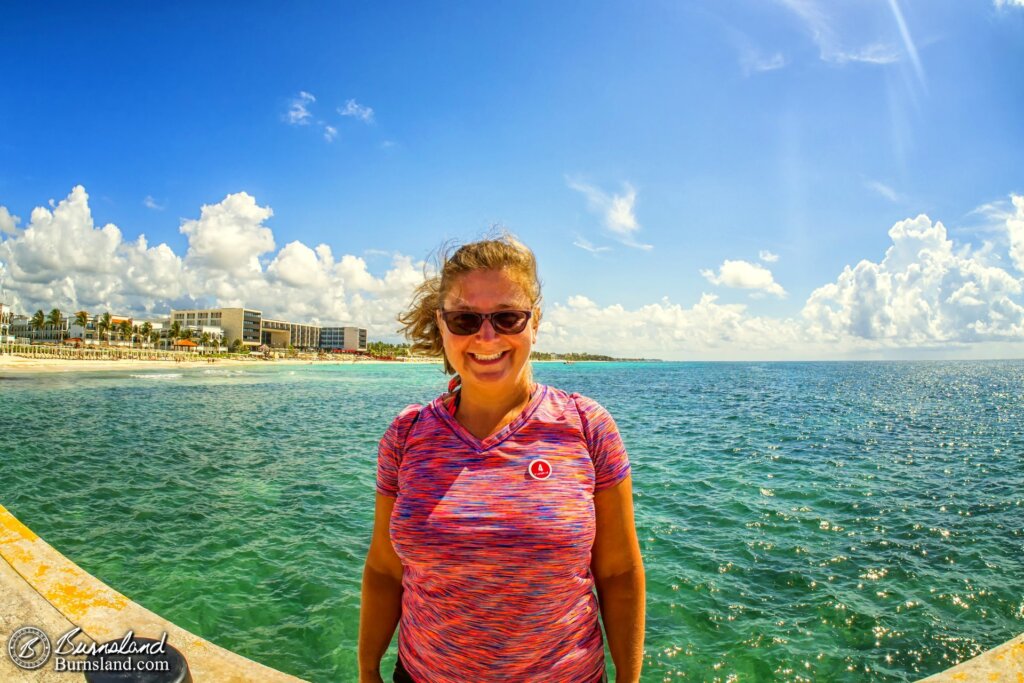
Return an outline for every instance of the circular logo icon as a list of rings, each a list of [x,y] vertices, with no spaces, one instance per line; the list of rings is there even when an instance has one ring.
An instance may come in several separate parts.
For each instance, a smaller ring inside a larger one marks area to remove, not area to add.
[[[8,653],[11,659],[18,667],[28,670],[34,670],[43,666],[49,659],[51,652],[51,645],[48,637],[43,631],[35,627],[27,626],[18,629],[11,636],[7,644]]]
[[[531,462],[528,469],[528,472],[531,477],[538,480],[543,480],[550,477],[552,469],[549,463],[542,459],[536,459]]]

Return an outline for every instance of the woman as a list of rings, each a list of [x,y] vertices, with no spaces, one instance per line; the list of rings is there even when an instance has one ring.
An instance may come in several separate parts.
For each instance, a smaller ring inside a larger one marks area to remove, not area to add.
[[[642,663],[645,579],[633,517],[630,465],[613,419],[596,401],[533,382],[529,357],[540,324],[540,288],[534,256],[529,249],[508,235],[464,245],[444,260],[439,274],[418,287],[410,309],[398,317],[415,350],[443,356],[446,373],[455,374],[448,392],[426,406],[408,406],[391,424],[379,445],[375,523],[363,576],[358,656],[361,682],[382,682],[380,663],[397,625],[401,626],[394,682],[437,683],[496,682],[597,683],[606,679],[599,608],[619,682],[638,682]]]

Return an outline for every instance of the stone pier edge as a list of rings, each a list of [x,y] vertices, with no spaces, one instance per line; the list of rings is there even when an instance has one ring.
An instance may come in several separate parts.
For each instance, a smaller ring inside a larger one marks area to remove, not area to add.
[[[129,629],[136,635],[159,639],[166,631],[168,643],[180,651],[187,660],[194,683],[246,683],[252,681],[272,683],[303,683],[301,679],[265,666],[214,644],[181,628],[129,599],[80,568],[36,535],[0,504],[0,556],[24,581],[24,585],[13,587],[27,594],[34,591],[74,626],[79,626],[88,638],[98,643],[122,638]],[[36,595],[26,595],[25,605],[38,599]],[[10,633],[0,634],[5,643]],[[48,633],[52,640],[62,634]],[[4,651],[0,657],[7,659]]]
[[[0,504],[0,558],[8,563],[24,581],[23,590],[36,592],[71,624],[81,627],[86,636],[97,643],[120,638],[130,629],[140,636],[158,638],[167,631],[169,643],[182,652],[188,662],[194,683],[242,683],[252,681],[271,683],[304,683],[301,679],[270,668],[218,646],[177,626],[132,601],[83,570],[41,539]],[[924,679],[919,683],[1024,683],[1024,633],[1015,638],[947,670]]]

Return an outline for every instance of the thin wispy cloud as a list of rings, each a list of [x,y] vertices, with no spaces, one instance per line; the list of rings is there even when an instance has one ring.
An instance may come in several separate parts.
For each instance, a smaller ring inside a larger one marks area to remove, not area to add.
[[[887,185],[876,180],[866,180],[864,183],[865,187],[869,189],[888,200],[892,202],[898,202],[902,201],[902,197],[894,189]]]
[[[996,220],[1004,220],[1012,215],[1011,204],[1008,200],[998,200],[985,203],[968,212],[967,216],[976,215],[980,215],[986,218]]]
[[[285,121],[292,125],[309,125],[312,120],[312,115],[309,110],[309,106],[316,102],[316,97],[310,93],[301,90],[298,95],[290,101],[288,109],[284,116]]]
[[[627,246],[649,251],[654,246],[637,242],[635,235],[641,228],[635,215],[636,190],[628,183],[624,183],[624,192],[620,194],[609,194],[591,185],[570,178],[566,181],[570,188],[579,192],[586,197],[589,209],[602,217],[605,226],[616,240]]]
[[[344,107],[339,107],[337,111],[340,115],[355,118],[369,124],[374,122],[374,111],[371,107],[360,105],[355,99],[348,99]]]
[[[298,95],[290,100],[289,106],[282,119],[290,125],[315,127],[320,130],[324,140],[329,143],[334,141],[339,133],[337,127],[329,124],[322,119],[314,116],[314,109],[317,99],[314,94],[301,90]]]
[[[742,53],[740,59],[740,64],[745,76],[777,70],[787,66],[788,62],[780,52],[776,52],[771,55],[767,56],[762,55],[752,49]]]
[[[579,235],[577,235],[573,243],[573,245],[590,253],[596,255],[604,252],[611,251],[611,248],[606,246],[594,246],[589,240]]]
[[[876,41],[854,48],[848,47],[836,30],[832,18],[824,12],[820,5],[812,0],[778,0],[785,6],[797,15],[803,22],[819,50],[820,57],[823,61],[840,64],[854,62],[881,65],[899,62],[901,54],[898,48],[885,42]]]
[[[788,61],[782,53],[777,51],[770,54],[766,54],[756,46],[753,40],[745,33],[730,25],[724,28],[729,40],[735,47],[738,54],[738,63],[744,75],[748,77],[757,74],[781,69],[788,65]]]
[[[779,256],[768,250],[760,250],[759,253],[759,259],[764,262],[773,263],[779,261]]]
[[[143,205],[147,208],[157,211],[162,211],[167,207],[158,203],[151,195],[147,195],[143,201]]]
[[[994,4],[997,8],[1010,7],[1024,7],[1024,0],[994,0]]]
[[[898,0],[889,0],[890,7],[898,27],[903,44],[914,68],[915,73],[922,88],[926,88],[925,74],[918,53],[916,46],[911,36],[902,12],[900,8]]]

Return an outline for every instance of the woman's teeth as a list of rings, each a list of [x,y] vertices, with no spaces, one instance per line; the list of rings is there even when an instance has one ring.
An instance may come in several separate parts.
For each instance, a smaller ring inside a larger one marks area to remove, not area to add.
[[[504,352],[501,352],[493,354],[488,355],[480,354],[469,354],[478,360],[485,361],[495,360],[501,357]]]

